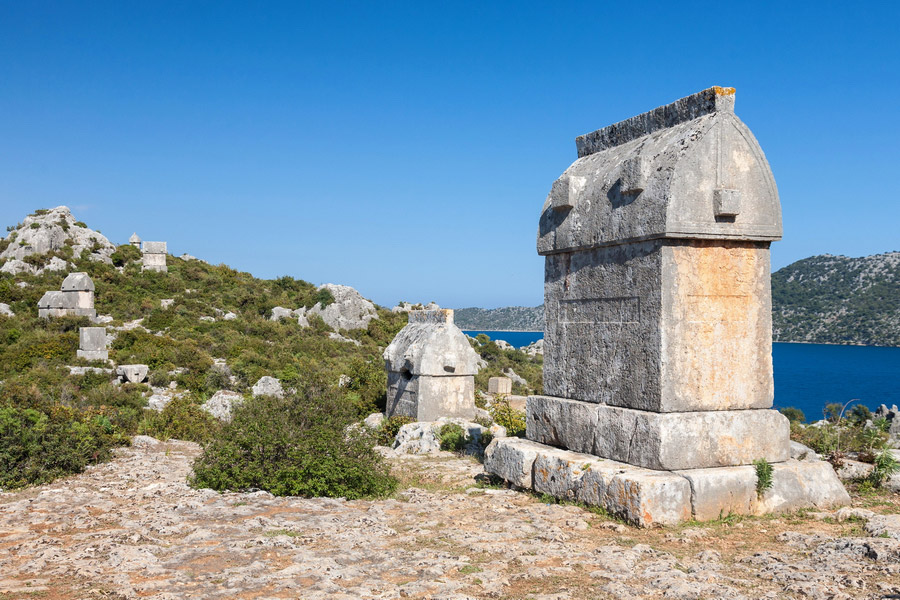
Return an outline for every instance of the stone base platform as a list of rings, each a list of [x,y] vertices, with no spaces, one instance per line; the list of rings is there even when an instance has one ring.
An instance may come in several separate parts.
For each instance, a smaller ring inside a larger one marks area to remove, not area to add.
[[[755,460],[764,459],[772,463],[783,462],[790,457],[788,420],[776,410],[754,409],[660,413],[548,396],[529,396],[527,402],[527,426],[528,438],[540,443],[564,448],[654,470],[670,470],[749,465]]]
[[[98,360],[109,361],[109,354],[108,350],[82,350],[80,349],[76,351],[77,357],[84,358],[88,360]]]
[[[757,476],[754,466],[721,467],[675,471],[652,470],[548,446],[521,438],[497,438],[485,450],[485,469],[517,487],[605,508],[610,513],[638,526],[672,525],[689,520],[712,520],[728,514],[751,515],[790,511],[802,508],[824,508],[849,504],[850,498],[829,463],[822,461],[810,462],[790,460],[773,464],[773,486],[759,498],[756,489]]]

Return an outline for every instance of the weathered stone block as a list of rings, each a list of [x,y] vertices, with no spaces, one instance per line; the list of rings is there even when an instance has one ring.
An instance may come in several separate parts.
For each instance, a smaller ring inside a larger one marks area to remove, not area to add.
[[[773,463],[789,459],[789,423],[783,415],[773,410],[710,411],[677,413],[658,413],[543,396],[528,397],[526,429],[528,438],[535,441],[651,469],[676,470],[749,464],[761,457]]]
[[[789,460],[783,463],[773,465],[773,484],[771,489],[764,493],[757,506],[757,514],[772,512],[783,512],[813,507],[822,508],[850,504],[850,498],[828,461],[817,461],[813,462]]]
[[[676,474],[663,471],[639,470],[627,470],[612,478],[607,487],[606,500],[606,507],[609,512],[641,527],[660,525],[674,525],[691,518],[691,496],[690,485],[686,479]]]
[[[539,452],[547,447],[531,441],[519,438],[499,438],[493,440],[485,450],[484,459],[485,470],[498,476],[515,486],[531,489],[532,485],[532,475],[534,462]]]
[[[116,374],[126,382],[135,383],[140,383],[146,380],[149,369],[148,365],[142,364],[133,364],[131,365],[119,365],[116,369]]]
[[[713,520],[731,514],[744,515],[755,514],[757,506],[756,475],[755,467],[750,466],[683,470],[677,472],[687,479],[690,485],[692,509],[694,519],[701,521]]]
[[[90,360],[108,360],[107,340],[105,327],[81,327],[79,330],[79,348],[77,352],[77,356]]]
[[[512,391],[512,380],[507,377],[490,377],[488,383],[488,393],[493,394],[502,394],[509,395]]]

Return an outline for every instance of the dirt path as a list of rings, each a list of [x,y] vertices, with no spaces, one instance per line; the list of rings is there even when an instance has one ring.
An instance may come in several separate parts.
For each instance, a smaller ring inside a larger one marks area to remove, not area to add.
[[[509,490],[475,488],[475,477],[483,472],[477,461],[443,453],[436,457],[390,457],[405,489],[394,499],[375,501],[275,498],[265,492],[226,494],[188,488],[185,482],[199,447],[183,442],[160,443],[141,437],[134,447],[121,450],[115,460],[54,484],[0,495],[0,598],[69,599],[98,598],[330,598],[559,598],[730,598],[900,598],[900,517],[882,516],[838,522],[836,514],[750,519],[661,530],[637,530],[577,507],[542,503],[537,497]],[[894,496],[864,500],[877,513],[900,513],[900,501]]]

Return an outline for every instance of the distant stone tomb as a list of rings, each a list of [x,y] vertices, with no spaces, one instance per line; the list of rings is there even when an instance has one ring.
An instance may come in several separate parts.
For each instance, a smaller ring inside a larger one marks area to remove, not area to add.
[[[70,273],[62,283],[60,291],[47,291],[38,302],[38,317],[43,318],[58,317],[67,315],[96,317],[96,312],[94,308],[94,284],[86,272]]]
[[[142,242],[141,248],[142,250],[142,271],[153,271],[167,273],[167,242]]]
[[[142,242],[141,238],[135,232],[130,236],[129,240],[129,244],[139,249],[141,248]]]
[[[79,330],[79,348],[77,351],[77,356],[89,360],[109,360],[105,327],[81,327]]]
[[[509,395],[512,391],[512,380],[508,377],[490,377],[488,383],[488,393],[496,395],[502,394]]]
[[[413,310],[409,312],[409,323],[396,336],[383,353],[388,377],[386,416],[400,415],[412,417],[419,421],[434,421],[441,417],[475,418],[476,410],[474,399],[474,376],[477,372],[479,357],[469,344],[468,339],[453,322],[453,309]]]
[[[576,139],[578,158],[552,186],[541,215],[537,245],[545,260],[544,395],[527,398],[527,440],[499,440],[489,449],[486,467],[516,484],[598,505],[641,525],[713,518],[730,513],[746,514],[845,503],[850,499],[827,463],[789,461],[789,421],[772,408],[774,394],[771,351],[770,243],[782,237],[781,210],[775,182],[763,153],[749,129],[734,115],[734,89],[715,87]],[[753,462],[762,459],[774,464],[774,490],[758,497]],[[582,460],[586,455],[608,459],[594,464]]]

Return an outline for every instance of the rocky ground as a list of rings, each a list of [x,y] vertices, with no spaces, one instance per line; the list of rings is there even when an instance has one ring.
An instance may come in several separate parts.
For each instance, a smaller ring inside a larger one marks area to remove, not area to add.
[[[432,457],[391,455],[390,459],[403,483],[395,498],[378,501],[276,498],[264,492],[224,494],[187,487],[191,462],[200,450],[194,444],[140,437],[132,448],[122,449],[115,460],[53,484],[0,495],[0,598],[80,599],[85,598],[460,598],[671,598],[682,599],[709,598],[900,598],[900,514],[900,497],[893,495],[854,497],[854,507],[834,513],[814,513],[689,525],[673,529],[637,530],[576,506],[548,504],[526,493],[475,485],[482,468],[475,460],[443,453]]]

